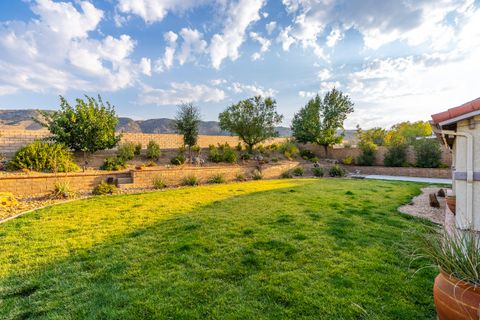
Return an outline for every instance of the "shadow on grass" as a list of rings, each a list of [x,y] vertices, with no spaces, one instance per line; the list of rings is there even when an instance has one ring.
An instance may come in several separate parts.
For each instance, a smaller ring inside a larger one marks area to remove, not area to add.
[[[108,237],[88,248],[74,251],[67,257],[58,259],[26,273],[11,275],[0,280],[0,318],[87,318],[91,319],[220,318],[291,318],[300,316],[315,319],[321,318],[356,319],[376,315],[380,318],[412,319],[417,318],[428,319],[434,316],[430,289],[434,274],[422,273],[407,282],[410,272],[406,258],[393,245],[405,227],[416,228],[419,221],[411,221],[396,213],[396,206],[412,194],[416,187],[410,184],[397,184],[396,199],[378,209],[351,211],[344,205],[352,197],[345,192],[355,187],[365,190],[355,191],[356,201],[375,200],[379,193],[367,191],[376,186],[389,186],[389,182],[361,184],[355,181],[339,180],[334,189],[322,180],[292,180],[292,186],[237,195],[196,205],[186,212],[175,213],[146,227]],[[383,225],[380,219],[370,219],[379,216],[397,222]],[[138,195],[137,200],[145,201],[144,196]]]

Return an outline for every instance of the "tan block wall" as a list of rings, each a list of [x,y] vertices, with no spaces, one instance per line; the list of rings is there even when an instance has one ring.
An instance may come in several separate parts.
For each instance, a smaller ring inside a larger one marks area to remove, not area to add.
[[[255,167],[251,166],[246,167],[225,165],[226,166],[204,167],[182,167],[160,168],[147,168],[143,170],[123,172],[70,173],[62,174],[51,174],[11,175],[0,177],[0,192],[11,192],[17,196],[36,196],[49,194],[54,190],[56,182],[68,182],[73,191],[78,191],[87,192],[92,191],[94,187],[109,177],[133,177],[133,184],[124,186],[131,188],[151,188],[153,185],[153,178],[160,175],[165,181],[168,186],[176,186],[181,184],[183,178],[188,175],[194,175],[199,178],[202,183],[206,183],[210,177],[216,174],[220,174],[224,175],[226,181],[233,181],[238,172],[243,172],[248,176]],[[265,179],[279,178],[282,172],[298,165],[298,162],[292,161],[286,161],[273,165],[263,165],[262,170]]]
[[[50,136],[48,130],[0,130],[0,153],[10,155],[20,148],[36,139],[40,139]],[[121,143],[128,142],[141,143],[144,149],[147,145],[152,140],[159,144],[162,149],[173,149],[181,147],[183,143],[181,135],[171,134],[155,134],[133,133],[123,133],[122,136]],[[200,135],[198,141],[198,145],[203,148],[207,148],[210,144],[227,143],[233,146],[237,145],[240,141],[237,136],[214,136]],[[268,145],[274,143],[279,143],[285,140],[285,138],[274,138],[263,144]]]
[[[340,161],[344,160],[347,156],[351,156],[354,159],[361,155],[362,151],[358,148],[329,148],[328,154],[328,158],[333,159]],[[321,158],[326,158],[325,152],[323,147],[313,144],[307,144],[303,146],[300,145],[301,148],[307,149],[313,152]],[[384,158],[386,153],[388,149],[385,147],[378,147],[376,153],[376,157],[374,165],[379,166],[384,166]],[[441,162],[451,167],[452,161],[452,152],[446,147],[442,146],[442,151]],[[415,152],[413,147],[409,147],[407,151],[407,162],[414,164],[416,160]]]
[[[374,166],[344,166],[348,171],[353,173],[357,172],[364,175],[377,175],[400,176],[419,177],[428,178],[432,178],[451,179],[452,176],[451,169],[447,168],[426,168],[404,167],[396,167]]]

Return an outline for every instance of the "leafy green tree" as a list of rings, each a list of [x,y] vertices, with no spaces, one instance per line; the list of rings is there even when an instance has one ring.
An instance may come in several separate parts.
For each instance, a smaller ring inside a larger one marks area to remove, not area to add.
[[[405,143],[400,143],[402,142],[398,143],[394,143],[390,144],[387,148],[387,151],[384,157],[384,164],[385,166],[394,167],[399,167],[407,165],[407,157],[408,145]]]
[[[430,124],[426,121],[418,121],[412,123],[408,121],[396,124],[389,130],[385,139],[386,144],[388,145],[405,143],[410,145],[414,144],[415,140],[418,138],[427,137],[432,135],[432,129]]]
[[[415,152],[416,156],[416,164],[418,167],[429,168],[436,168],[440,166],[441,162],[442,152],[440,144],[436,139],[421,139],[416,141],[414,145]]]
[[[328,147],[341,142],[343,138],[343,133],[339,135],[337,132],[339,129],[343,129],[343,124],[349,114],[353,112],[353,104],[348,96],[335,88],[325,94],[323,99],[318,95],[310,100],[299,112],[295,114],[292,123],[292,127],[293,135],[298,142],[305,143],[315,143],[324,147],[326,155],[328,155]]]
[[[45,120],[39,123],[48,128],[52,135],[52,139],[58,143],[64,144],[72,150],[84,152],[84,158],[86,158],[86,153],[93,153],[100,150],[110,149],[116,146],[120,140],[120,136],[116,136],[115,131],[118,120],[113,106],[108,102],[104,104],[99,94],[98,100],[92,97],[85,96],[86,100],[78,98],[74,107],[71,106],[64,97],[60,96],[60,110],[52,113],[48,112],[41,112]]]
[[[355,134],[359,141],[364,142],[369,141],[373,143],[378,146],[382,146],[385,145],[385,140],[387,135],[387,131],[384,129],[379,127],[375,127],[370,129],[365,130],[361,129],[357,124],[357,131]]]
[[[240,101],[236,104],[232,105],[219,115],[220,128],[237,135],[246,145],[250,153],[255,145],[273,137],[278,136],[278,133],[274,127],[282,122],[283,116],[277,113],[276,108],[276,101],[270,97],[263,98],[259,95],[254,97]]]
[[[191,148],[197,143],[199,132],[199,126],[201,121],[201,117],[199,109],[191,103],[184,103],[180,105],[179,104],[177,114],[174,121],[174,126],[177,133],[183,135],[183,139],[184,145],[188,147],[190,158],[191,161]]]

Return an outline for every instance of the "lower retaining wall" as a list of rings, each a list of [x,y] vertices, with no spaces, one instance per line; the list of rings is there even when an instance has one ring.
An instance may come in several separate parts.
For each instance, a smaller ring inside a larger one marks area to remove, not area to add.
[[[11,192],[16,196],[37,196],[49,194],[53,191],[56,183],[61,182],[67,182],[73,191],[82,192],[87,192],[92,191],[95,186],[110,177],[117,178],[133,178],[133,183],[125,186],[127,188],[149,188],[153,186],[153,178],[160,175],[168,186],[175,186],[180,185],[184,177],[190,175],[195,175],[203,183],[207,182],[210,177],[216,174],[222,174],[226,181],[233,181],[238,173],[243,172],[247,177],[255,168],[255,166],[244,166],[232,165],[234,166],[190,167],[152,168],[147,168],[143,170],[139,170],[120,172],[105,172],[49,174],[11,175],[0,177],[0,192]],[[262,166],[262,171],[264,179],[278,178],[284,170],[290,169],[298,165],[298,162],[292,161],[288,161],[275,164]]]
[[[368,175],[378,175],[401,176],[417,177],[428,178],[435,178],[452,179],[452,172],[450,168],[426,168],[404,167],[393,167],[371,166],[344,166],[348,171],[353,173],[357,172],[361,174]]]

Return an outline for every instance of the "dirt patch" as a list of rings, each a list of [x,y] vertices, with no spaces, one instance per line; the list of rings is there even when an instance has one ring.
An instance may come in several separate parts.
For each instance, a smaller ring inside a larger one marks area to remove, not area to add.
[[[426,188],[422,188],[422,193],[418,196],[413,198],[409,204],[399,207],[398,210],[403,213],[422,218],[427,219],[437,224],[443,225],[445,222],[445,198],[437,197],[440,204],[440,208],[431,207],[429,203],[429,194],[433,193],[437,193],[440,188],[436,187],[428,187]]]

